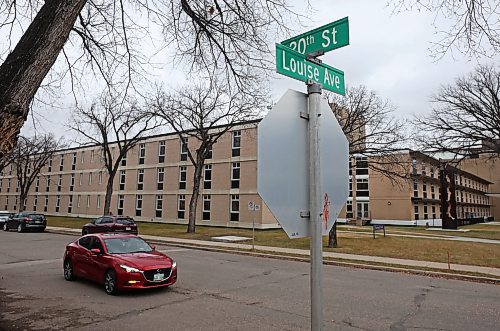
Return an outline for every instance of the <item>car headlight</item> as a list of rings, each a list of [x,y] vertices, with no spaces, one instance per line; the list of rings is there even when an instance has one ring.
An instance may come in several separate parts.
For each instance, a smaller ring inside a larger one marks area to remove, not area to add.
[[[172,268],[176,268],[176,262],[172,262]]]
[[[125,265],[121,265],[119,266],[127,272],[130,273],[137,273],[142,272],[139,269],[135,268]]]

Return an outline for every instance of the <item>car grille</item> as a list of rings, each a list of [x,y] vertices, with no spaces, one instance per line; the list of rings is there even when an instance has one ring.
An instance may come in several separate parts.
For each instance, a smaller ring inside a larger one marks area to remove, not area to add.
[[[156,283],[162,283],[170,277],[171,272],[171,268],[159,268],[161,269],[156,269],[148,270],[144,271],[144,276],[148,281]],[[163,273],[165,276],[164,280],[160,282],[156,281],[154,281],[154,274],[158,274],[156,273]]]

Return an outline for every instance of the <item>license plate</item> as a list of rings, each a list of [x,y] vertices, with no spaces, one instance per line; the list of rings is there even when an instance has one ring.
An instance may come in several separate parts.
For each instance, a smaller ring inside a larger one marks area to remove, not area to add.
[[[126,227],[126,231],[130,231],[131,229],[131,227]]]
[[[35,223],[39,223],[38,224],[43,222],[41,221],[35,221]]]
[[[160,281],[164,279],[164,274],[162,273],[156,273],[158,274],[154,274],[154,281]]]

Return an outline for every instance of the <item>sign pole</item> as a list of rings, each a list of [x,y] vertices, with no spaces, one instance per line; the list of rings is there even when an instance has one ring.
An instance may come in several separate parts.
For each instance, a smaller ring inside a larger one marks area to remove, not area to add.
[[[255,249],[255,204],[254,204],[252,212],[252,251],[256,250]]]
[[[311,236],[310,247],[310,265],[311,309],[311,330],[316,331],[322,330],[323,323],[322,308],[322,233],[320,213],[321,198],[320,185],[319,132],[319,128],[320,124],[319,119],[321,115],[321,101],[322,85],[314,82],[308,82],[308,89],[309,141],[309,193],[310,215],[310,232]]]

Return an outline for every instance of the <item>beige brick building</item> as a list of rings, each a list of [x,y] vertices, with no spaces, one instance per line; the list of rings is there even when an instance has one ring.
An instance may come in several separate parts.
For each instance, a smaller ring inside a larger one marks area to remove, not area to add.
[[[127,154],[115,178],[111,209],[112,213],[132,216],[137,220],[186,224],[194,170],[176,134],[164,134],[146,138]],[[215,145],[203,171],[204,179],[202,183],[197,216],[197,224],[203,225],[237,227],[251,227],[253,218],[258,229],[280,227],[257,193],[257,120],[238,125],[221,138]],[[383,176],[368,169],[368,158],[353,157],[350,178],[351,192],[348,203],[339,217],[343,219],[363,219],[400,221],[410,224],[415,221],[432,221],[440,218],[439,161],[417,152],[408,151],[400,155],[402,162],[406,162],[414,179],[403,185],[395,186]],[[86,146],[58,151],[48,163],[32,186],[24,208],[52,215],[94,217],[102,215],[103,211],[107,173],[101,160],[101,152],[98,146]],[[476,175],[455,168],[457,175],[457,212],[462,216],[490,216],[490,198],[485,195],[488,191],[489,182]],[[19,210],[17,180],[11,168],[7,166],[0,175],[0,209],[12,211]],[[252,212],[248,210],[249,201],[258,204],[262,208]],[[196,148],[195,141],[188,140],[188,147]]]

